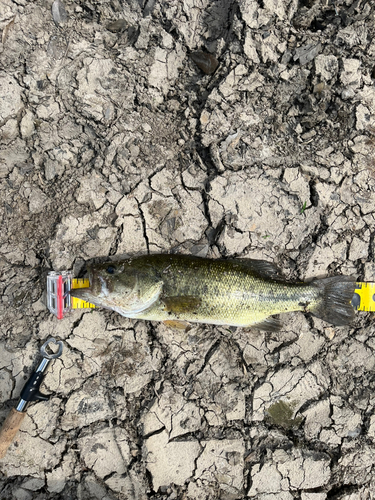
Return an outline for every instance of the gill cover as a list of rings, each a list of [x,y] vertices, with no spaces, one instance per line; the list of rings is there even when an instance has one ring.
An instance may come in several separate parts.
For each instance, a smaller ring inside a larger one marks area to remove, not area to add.
[[[119,300],[116,300],[116,310],[127,317],[131,317],[140,313],[146,310],[154,304],[158,299],[162,291],[163,285],[163,281],[152,281],[147,276],[136,274],[135,281],[133,289],[126,295],[121,290],[121,286],[115,286],[113,296],[114,294],[114,300],[118,293],[120,296]]]

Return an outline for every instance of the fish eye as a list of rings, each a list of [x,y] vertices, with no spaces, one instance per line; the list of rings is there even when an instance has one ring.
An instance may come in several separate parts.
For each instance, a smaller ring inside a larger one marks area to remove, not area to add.
[[[113,266],[108,266],[106,270],[107,273],[110,274],[114,274],[115,272],[115,267]]]

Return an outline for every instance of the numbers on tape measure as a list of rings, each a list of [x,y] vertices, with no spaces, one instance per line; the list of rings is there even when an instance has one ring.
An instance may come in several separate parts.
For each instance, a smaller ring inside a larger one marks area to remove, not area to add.
[[[88,279],[80,278],[73,278],[72,281],[72,288],[75,289],[83,288],[87,288],[91,285],[90,284]]]
[[[74,309],[84,309],[93,308],[97,307],[95,305],[78,298],[74,297],[71,297],[71,308]],[[73,279],[72,280],[72,289],[76,289],[87,288],[90,286],[89,280],[88,279],[80,278],[75,278]]]

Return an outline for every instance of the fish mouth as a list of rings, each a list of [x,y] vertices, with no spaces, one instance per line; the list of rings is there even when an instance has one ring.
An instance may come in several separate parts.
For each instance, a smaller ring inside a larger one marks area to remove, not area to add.
[[[75,297],[75,298],[87,301],[92,295],[91,294],[92,291],[91,287],[85,287],[87,288],[75,289],[70,290],[70,293],[71,297]]]

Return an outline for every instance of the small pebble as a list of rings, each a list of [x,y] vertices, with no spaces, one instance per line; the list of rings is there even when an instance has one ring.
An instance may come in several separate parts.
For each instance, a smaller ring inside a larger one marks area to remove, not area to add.
[[[202,52],[199,51],[191,54],[190,56],[197,66],[206,74],[213,74],[217,68],[219,64],[218,60],[211,54]]]
[[[105,28],[113,33],[122,32],[126,29],[128,25],[126,21],[123,19],[119,19],[119,20],[109,23]]]
[[[61,0],[55,0],[52,5],[52,13],[53,19],[55,23],[57,26],[61,26],[65,24],[67,20],[67,15],[65,7]]]

